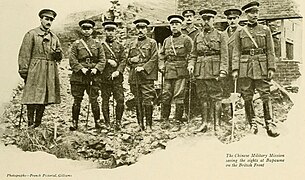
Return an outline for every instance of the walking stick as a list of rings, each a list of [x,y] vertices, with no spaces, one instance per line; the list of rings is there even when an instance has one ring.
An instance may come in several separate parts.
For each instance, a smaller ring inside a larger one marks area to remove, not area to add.
[[[142,105],[140,101],[139,83],[138,81],[139,81],[138,77],[138,73],[137,72],[135,73],[136,79],[136,97],[137,95],[136,99],[137,103],[138,115],[139,116],[138,119],[138,123],[140,126],[141,130],[144,130],[144,125],[142,111]]]
[[[189,92],[188,107],[188,122],[187,122],[189,125],[191,118],[190,119],[191,114],[191,93],[192,83],[193,73],[190,73],[189,86],[189,90],[188,94]]]
[[[235,119],[235,112],[234,114],[235,110],[235,99],[232,103],[232,115],[233,113],[232,122],[231,136],[231,140],[232,142],[234,137],[234,133]],[[237,84],[237,78],[235,78],[234,81],[234,94],[236,94]]]
[[[164,81],[164,74],[165,73],[161,72],[161,93],[160,94],[161,98],[158,99],[161,101],[160,104],[160,110],[161,108],[160,113],[160,121],[162,119],[162,115],[163,105],[163,95]]]
[[[112,122],[116,122],[115,111],[114,97],[114,90],[112,93],[112,109],[113,107],[112,112],[113,119],[114,121]]]
[[[90,107],[91,95],[92,81],[91,77],[90,73],[91,75],[91,70],[88,70],[87,73],[89,74],[87,74],[89,78],[89,82],[90,80],[89,85],[89,93],[88,96],[89,96],[88,100],[89,98],[88,103],[88,107],[87,105],[88,108],[87,109],[86,124],[86,129],[88,129],[88,120],[90,111]]]

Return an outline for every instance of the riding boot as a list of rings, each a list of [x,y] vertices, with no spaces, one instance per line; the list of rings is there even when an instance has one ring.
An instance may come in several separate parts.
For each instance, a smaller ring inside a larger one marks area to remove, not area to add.
[[[175,117],[176,126],[171,130],[174,132],[180,131],[181,127],[181,126],[183,123],[182,117],[183,115],[184,105],[182,104],[176,104]]]
[[[29,104],[28,106],[27,104],[27,113],[28,123],[28,127],[32,126],[34,122],[34,115],[35,109],[35,105],[33,105]]]
[[[105,108],[103,106],[102,111],[104,119],[104,122],[107,127],[111,126],[110,125],[110,118],[109,111],[109,107]]]
[[[207,132],[208,128],[208,119],[209,115],[208,111],[209,103],[206,101],[202,102],[201,103],[201,123],[199,127],[194,131],[199,132],[203,132],[203,133]]]
[[[95,127],[96,129],[100,129],[101,128],[100,121],[100,109],[98,105],[99,104],[91,104],[93,116],[94,116]]]
[[[266,101],[263,101],[263,109],[265,122],[266,126],[267,134],[271,137],[276,137],[280,135],[280,134],[277,130],[275,123],[273,122],[272,113],[272,105],[270,100]]]
[[[73,104],[72,109],[72,126],[70,128],[71,131],[74,131],[78,129],[78,125],[80,110],[80,105]]]
[[[120,130],[122,125],[121,122],[124,110],[124,104],[120,105],[121,104],[117,104],[116,107],[115,112],[116,110],[116,121],[115,128],[118,130]]]
[[[144,111],[143,113],[143,107],[141,106],[140,110],[138,107],[136,108],[137,120],[140,128],[139,131],[141,131],[145,130],[144,122],[143,118],[144,120],[144,114],[143,116]]]
[[[253,104],[252,100],[249,100],[245,101],[245,110],[246,118],[250,125],[250,129],[253,134],[257,134],[258,133],[258,129],[257,124],[255,120],[255,114],[253,106]]]
[[[36,105],[36,110],[35,123],[34,127],[38,127],[41,123],[41,122],[45,108],[45,105],[39,104],[40,105]]]
[[[217,124],[217,122],[220,127],[221,123],[221,116],[222,108],[221,101],[216,101],[215,104],[215,115],[214,113],[215,117],[214,115],[216,126],[215,125],[214,130],[216,130]]]
[[[165,124],[163,124],[165,125],[161,128],[166,129],[170,128],[170,124],[169,119],[171,108],[171,104],[163,104],[162,108],[161,113],[162,118]]]
[[[152,120],[153,106],[151,105],[146,105],[144,106],[145,108],[145,113],[146,121],[146,125],[150,131],[151,129],[152,131]]]

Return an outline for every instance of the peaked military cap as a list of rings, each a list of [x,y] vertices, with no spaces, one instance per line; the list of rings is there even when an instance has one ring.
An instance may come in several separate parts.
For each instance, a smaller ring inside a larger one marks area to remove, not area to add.
[[[200,16],[206,16],[215,17],[217,13],[215,10],[209,9],[203,9],[205,10],[201,10],[199,13]]]
[[[105,29],[110,28],[117,28],[118,26],[119,25],[115,22],[111,21],[106,21],[102,23],[102,25]]]
[[[183,16],[174,14],[175,15],[172,15],[168,16],[167,21],[168,19],[169,23],[177,22],[182,23],[184,21],[184,17]]]
[[[224,11],[224,14],[228,17],[229,17],[232,16],[230,17],[235,16],[233,17],[240,16],[242,13],[242,11],[238,9],[232,8],[233,9],[228,9]]]
[[[247,11],[253,9],[258,9],[259,5],[260,4],[256,1],[252,1],[254,2],[251,2],[247,4],[242,7],[242,11],[246,12]]]
[[[48,9],[43,9],[38,13],[40,14],[38,14],[40,18],[43,18],[45,16],[55,19],[55,18],[57,15],[57,14],[54,10]]]
[[[146,19],[141,18],[143,19],[138,19],[134,21],[133,20],[133,24],[135,24],[137,26],[147,26],[151,23]]]
[[[195,11],[193,10],[188,9],[190,10],[185,10],[182,12],[182,16],[186,16],[184,15],[189,14],[192,13],[190,14],[195,15]]]
[[[87,19],[83,20],[82,19],[79,23],[79,26],[82,27],[89,27],[93,28],[95,26],[95,22],[91,20]]]

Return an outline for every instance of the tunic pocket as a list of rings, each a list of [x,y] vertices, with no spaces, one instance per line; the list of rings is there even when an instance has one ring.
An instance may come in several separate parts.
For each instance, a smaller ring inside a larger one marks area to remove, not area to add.
[[[200,76],[201,72],[201,70],[202,62],[198,62],[195,64],[194,75],[195,77]]]
[[[176,68],[178,77],[183,77],[188,75],[188,72],[185,64],[178,64],[180,65],[176,65]]]

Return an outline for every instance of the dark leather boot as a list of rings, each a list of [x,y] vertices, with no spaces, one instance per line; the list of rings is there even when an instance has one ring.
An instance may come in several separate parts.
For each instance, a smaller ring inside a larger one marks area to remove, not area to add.
[[[152,120],[153,106],[151,105],[145,105],[145,110],[146,124],[147,128],[148,126],[149,131],[153,130],[152,129]]]
[[[202,102],[201,105],[202,109],[201,116],[202,117],[201,124],[195,131],[198,132],[203,132],[203,133],[207,132],[208,128],[207,124],[209,115],[208,110],[208,104],[209,106],[208,102]]]
[[[182,115],[183,116],[184,105],[182,104],[176,104],[175,116],[175,120],[176,126],[171,130],[174,132],[180,131],[181,127],[181,126],[183,123]]]
[[[267,134],[271,137],[276,137],[280,135],[280,134],[277,130],[275,123],[273,122],[272,113],[272,105],[270,100],[266,101],[263,101],[263,109],[265,122],[266,126]]]
[[[215,102],[214,103],[214,107],[215,111],[214,116],[214,126],[215,124],[214,128],[215,132],[217,129],[217,122],[220,127],[221,123],[221,118],[222,106],[221,101],[217,101]]]
[[[116,121],[115,128],[118,130],[120,130],[122,125],[121,122],[124,110],[124,104],[117,104],[116,107],[115,112],[116,110]]]
[[[97,103],[95,104],[91,104],[93,116],[94,116],[95,127],[96,129],[100,129],[101,128],[100,121],[100,109],[98,104]]]
[[[32,126],[34,123],[34,119],[35,105],[27,105],[27,113],[28,123],[28,127]]]
[[[45,108],[45,105],[36,105],[36,110],[35,123],[34,127],[38,127],[41,123],[41,122]]]
[[[169,118],[171,109],[171,104],[163,104],[162,107],[161,114],[163,122],[164,120],[164,125],[162,127],[163,129],[167,129],[170,128]]]
[[[250,125],[250,130],[253,134],[257,134],[258,133],[258,129],[257,124],[254,118],[255,118],[255,114],[252,100],[248,100],[246,101],[245,102],[245,110],[246,118]]]
[[[110,121],[109,110],[109,106],[108,108],[104,108],[103,106],[102,111],[104,119],[104,122],[107,127],[111,126],[110,125]]]
[[[70,128],[71,131],[74,131],[78,129],[78,125],[80,110],[80,105],[73,104],[72,109],[72,126]]]
[[[139,131],[144,131],[145,129],[144,122],[143,118],[144,120],[144,113],[142,105],[139,110],[138,106],[136,109],[137,120],[140,128]]]

